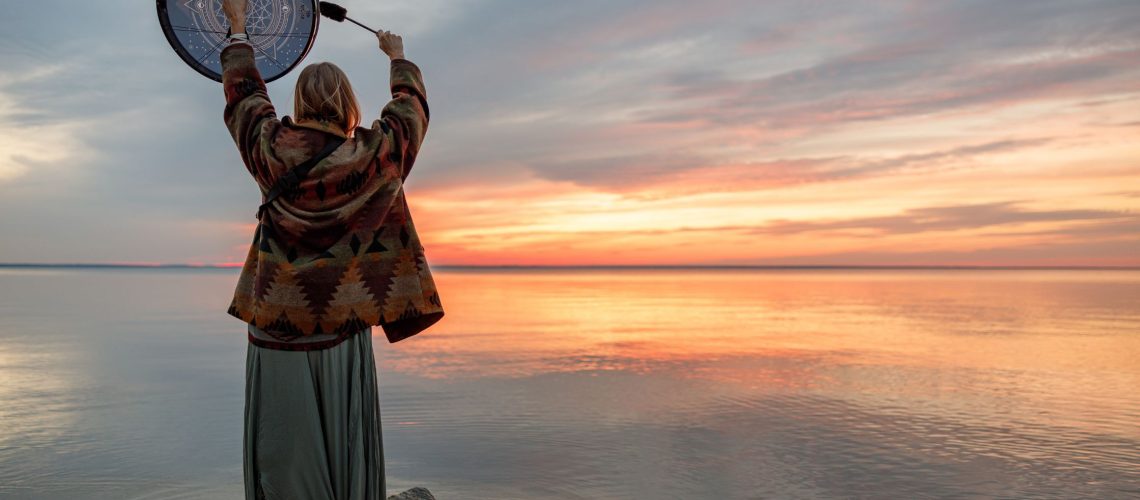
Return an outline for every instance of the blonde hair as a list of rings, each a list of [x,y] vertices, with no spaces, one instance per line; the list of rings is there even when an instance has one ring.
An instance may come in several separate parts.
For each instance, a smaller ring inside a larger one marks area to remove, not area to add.
[[[361,117],[358,101],[347,77],[340,68],[329,62],[309,64],[302,71],[297,80],[294,95],[294,114],[297,120],[305,119],[330,122],[342,127],[345,132],[349,134],[359,125]]]

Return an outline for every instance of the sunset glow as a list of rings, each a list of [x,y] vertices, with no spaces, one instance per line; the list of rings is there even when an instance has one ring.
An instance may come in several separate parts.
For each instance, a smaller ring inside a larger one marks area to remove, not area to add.
[[[1126,3],[972,2],[868,2],[810,7],[797,2],[717,1],[696,3],[472,5],[414,9],[400,3],[352,5],[363,18],[381,18],[405,34],[410,56],[424,71],[434,121],[406,187],[414,219],[432,265],[897,265],[1140,266],[1140,54],[1138,10]],[[0,218],[0,262],[243,262],[254,229],[251,215],[259,196],[221,124],[221,89],[182,67],[150,24],[140,22],[71,39],[15,42],[39,35],[5,24],[0,91],[0,208],[7,215],[40,206],[31,219]],[[377,57],[352,31],[326,30],[306,62],[333,60],[347,70],[369,115],[388,99]],[[107,70],[118,63],[158,68],[149,79],[117,80]],[[280,114],[288,114],[294,74],[269,88]],[[132,46],[132,61],[122,63],[122,46]],[[488,33],[476,44],[459,33]],[[75,43],[93,48],[80,55],[68,51]]]

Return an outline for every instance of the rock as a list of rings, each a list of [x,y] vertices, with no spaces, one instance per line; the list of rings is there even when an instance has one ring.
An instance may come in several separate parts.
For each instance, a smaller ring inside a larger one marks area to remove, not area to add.
[[[387,500],[435,500],[435,498],[426,488],[420,487],[414,487],[397,495],[389,496]]]

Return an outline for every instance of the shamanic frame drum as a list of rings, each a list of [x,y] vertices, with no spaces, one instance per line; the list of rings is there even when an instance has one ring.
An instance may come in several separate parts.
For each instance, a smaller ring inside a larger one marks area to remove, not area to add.
[[[247,0],[246,31],[255,52],[256,63],[264,81],[269,82],[282,77],[302,61],[312,46],[318,30],[320,16],[317,0]],[[203,75],[216,81],[222,81],[220,54],[224,48],[229,31],[229,25],[222,9],[222,0],[157,0],[158,17],[166,38],[176,52],[189,66]]]

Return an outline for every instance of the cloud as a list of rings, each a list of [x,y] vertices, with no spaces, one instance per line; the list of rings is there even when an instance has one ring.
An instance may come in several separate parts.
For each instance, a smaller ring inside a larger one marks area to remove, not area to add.
[[[990,155],[1009,153],[1045,145],[1050,139],[1008,139],[959,146],[948,149],[880,158],[843,156],[787,158],[752,162],[722,162],[715,158],[691,154],[654,153],[578,160],[563,160],[537,163],[530,166],[538,176],[546,179],[569,181],[585,187],[624,194],[637,199],[654,199],[665,193],[671,197],[704,192],[755,191],[815,183],[862,179],[867,177],[927,174],[945,169],[976,165]]]
[[[675,98],[691,102],[692,106],[666,111],[647,111],[641,118],[650,121],[687,121],[700,118],[714,125],[749,125],[764,129],[792,127],[820,128],[849,123],[970,110],[1067,97],[1135,91],[1140,80],[1140,68],[1129,62],[1140,58],[1139,13],[1127,2],[1099,2],[1094,9],[1068,2],[939,2],[893,12],[855,31],[863,42],[803,67],[750,78],[722,71],[694,79],[692,71],[676,72],[667,80]]]
[[[464,48],[463,67],[503,68],[505,72],[484,71],[476,81],[473,73],[445,70],[471,85],[460,92],[463,122],[431,138],[447,153],[426,152],[435,172],[424,185],[443,185],[450,172],[474,168],[470,158],[494,158],[527,165],[545,179],[574,182],[586,188],[635,194],[643,186],[659,186],[681,173],[724,177],[726,189],[749,185],[750,175],[762,175],[762,184],[797,183],[818,174],[817,169],[770,172],[781,163],[838,167],[823,157],[789,157],[778,151],[783,145],[831,130],[851,130],[863,122],[967,112],[991,114],[995,107],[1037,103],[1067,96],[1110,95],[1139,88],[1140,70],[1129,62],[1137,49],[1134,11],[1124,2],[1102,2],[1084,9],[1065,2],[1003,3],[960,2],[935,4],[870,2],[862,5],[829,6],[828,16],[793,2],[718,2],[708,8],[673,2],[606,5],[589,2],[545,11],[531,3],[509,18],[486,18],[495,8],[484,9],[473,19],[495,30],[485,45]],[[824,179],[891,171],[887,166],[870,164],[823,174]],[[779,39],[780,51],[742,53],[738,47],[763,37]],[[1027,148],[1046,145],[1034,137],[1005,138]],[[523,48],[500,45],[505,37],[528,40]],[[685,48],[662,59],[648,56],[675,47]],[[769,160],[737,151],[745,147],[759,149]],[[738,171],[742,178],[731,183],[729,170]],[[872,150],[857,156],[876,157]]]
[[[793,221],[779,220],[751,229],[752,233],[770,235],[787,235],[805,233],[840,232],[849,235],[872,238],[889,235],[952,231],[1042,222],[1051,223],[1091,222],[1109,225],[1112,233],[1126,228],[1136,228],[1140,223],[1140,214],[1118,211],[1090,209],[1046,210],[1027,210],[1018,206],[1021,202],[1008,201],[1004,202],[968,205],[914,208],[897,215],[836,220]],[[1053,228],[1048,234],[1069,233],[1068,229]]]
[[[1106,236],[1140,233],[1140,214],[1124,211],[1089,209],[1049,210],[1030,210],[1019,207],[1025,202],[1008,201],[992,203],[965,205],[913,208],[896,215],[829,220],[792,221],[779,219],[757,224],[708,225],[704,226],[684,225],[664,228],[638,229],[577,230],[572,228],[547,230],[525,229],[515,233],[471,234],[464,237],[471,240],[488,239],[532,238],[543,235],[575,235],[588,238],[606,236],[655,236],[684,233],[736,233],[754,235],[796,235],[806,233],[829,233],[864,238],[968,230],[974,231],[999,226],[1017,226],[1035,223],[1052,223],[1050,228],[986,234],[1024,236],[1029,235]],[[1069,223],[1081,223],[1075,227]]]

